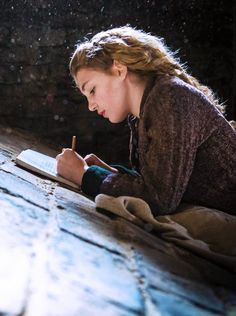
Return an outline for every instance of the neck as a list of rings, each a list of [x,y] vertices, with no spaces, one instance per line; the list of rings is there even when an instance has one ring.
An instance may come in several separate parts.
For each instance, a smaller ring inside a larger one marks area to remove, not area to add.
[[[145,88],[146,88],[147,82],[148,81],[146,77],[146,79],[141,78],[136,75],[129,73],[128,84],[129,88],[128,93],[128,97],[130,113],[139,118],[140,110],[141,103]]]

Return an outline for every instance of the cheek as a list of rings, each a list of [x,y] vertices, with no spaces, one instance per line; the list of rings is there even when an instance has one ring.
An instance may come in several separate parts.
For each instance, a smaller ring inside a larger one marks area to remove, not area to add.
[[[104,88],[100,91],[100,93],[96,95],[96,100],[99,104],[103,104],[103,105],[115,107],[121,103],[124,98],[123,92],[124,94],[124,92],[122,88],[118,82],[116,81],[109,81],[104,84]]]
[[[100,98],[99,98],[101,102],[105,103],[104,105],[106,104],[108,106],[113,103],[114,103],[114,102],[116,98],[116,93],[115,93],[111,90],[106,89],[106,91],[102,91],[104,92],[100,95]]]

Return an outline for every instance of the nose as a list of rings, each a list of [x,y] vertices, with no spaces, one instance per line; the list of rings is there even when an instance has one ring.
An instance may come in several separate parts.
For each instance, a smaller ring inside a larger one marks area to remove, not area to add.
[[[92,102],[89,102],[88,100],[88,107],[90,111],[96,111],[98,107],[96,103]]]

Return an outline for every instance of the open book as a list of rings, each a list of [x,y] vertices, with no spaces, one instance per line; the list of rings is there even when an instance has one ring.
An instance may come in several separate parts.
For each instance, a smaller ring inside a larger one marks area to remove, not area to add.
[[[57,163],[56,159],[46,155],[30,149],[26,149],[28,150],[24,150],[17,156],[15,161],[17,165],[21,166],[36,173],[40,174],[46,177],[57,181],[79,190],[80,188],[79,186],[72,182],[58,175],[57,172],[56,167]]]

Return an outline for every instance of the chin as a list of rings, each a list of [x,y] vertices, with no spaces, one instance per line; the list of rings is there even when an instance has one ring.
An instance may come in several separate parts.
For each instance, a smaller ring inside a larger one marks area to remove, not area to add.
[[[127,118],[125,117],[121,118],[108,118],[110,122],[114,124],[117,123],[117,124],[122,122]]]

